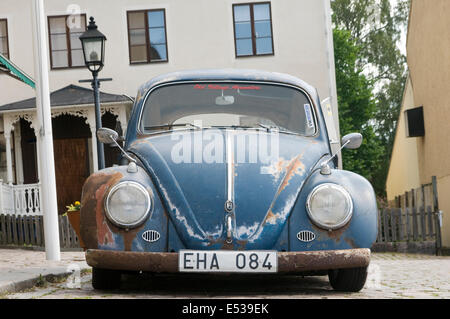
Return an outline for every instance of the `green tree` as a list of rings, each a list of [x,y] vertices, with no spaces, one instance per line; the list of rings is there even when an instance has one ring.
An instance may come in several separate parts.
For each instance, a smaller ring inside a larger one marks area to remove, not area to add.
[[[382,153],[379,160],[372,159],[378,163],[370,176],[364,175],[371,181],[379,196],[384,194],[385,183],[395,134],[395,130],[400,109],[407,72],[406,59],[398,47],[402,31],[406,25],[409,9],[409,0],[396,0],[393,7],[390,0],[332,0],[333,24],[337,30],[344,30],[348,32],[348,41],[352,41],[355,46],[360,49],[356,53],[355,68],[365,74],[374,98],[373,104],[375,109],[372,114],[372,118],[365,124],[371,127],[371,131],[361,132],[368,134],[379,141],[379,146],[378,150]],[[346,97],[338,98],[340,111]],[[339,68],[343,65],[336,65],[336,73],[340,72]],[[347,113],[340,113],[340,117],[345,117]],[[362,110],[354,109],[353,112],[359,112]],[[359,158],[354,160],[360,162]],[[354,165],[350,163],[346,165]]]
[[[361,49],[352,38],[349,31],[335,29],[333,33],[335,52],[336,76],[338,101],[339,107],[339,120],[341,136],[353,132],[360,132],[364,135],[363,143],[358,150],[342,152],[344,169],[351,170],[364,176],[370,180],[374,179],[374,173],[378,166],[383,150],[370,122],[376,112],[376,107],[372,92],[372,88],[370,83],[357,63]]]

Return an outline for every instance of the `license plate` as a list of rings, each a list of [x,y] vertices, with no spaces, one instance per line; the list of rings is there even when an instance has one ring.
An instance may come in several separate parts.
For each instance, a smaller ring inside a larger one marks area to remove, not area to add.
[[[180,250],[179,255],[179,272],[231,272],[254,273],[277,273],[277,251],[209,251],[187,250]]]

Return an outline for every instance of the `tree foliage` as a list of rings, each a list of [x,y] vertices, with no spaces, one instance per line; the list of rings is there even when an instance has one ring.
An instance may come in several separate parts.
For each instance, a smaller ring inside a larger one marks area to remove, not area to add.
[[[344,155],[344,161],[348,160],[347,167],[361,167],[360,173],[370,180],[379,195],[384,193],[385,183],[395,134],[395,130],[402,99],[407,72],[406,59],[398,47],[402,31],[406,24],[409,10],[409,0],[399,0],[395,1],[387,0],[332,0],[333,20],[334,27],[336,68],[339,108],[342,125],[341,134],[348,133],[348,122],[353,122],[354,116],[366,121],[359,126],[366,140],[374,139],[366,143],[373,146],[373,158],[366,157],[360,158],[360,154]],[[351,66],[359,78],[364,78],[366,83],[355,83],[354,89],[359,91],[353,94],[362,98],[371,92],[371,103],[357,103],[353,96],[348,93],[350,83],[345,81]],[[368,168],[373,168],[369,173],[365,172]],[[358,125],[350,127],[358,130]],[[344,64],[342,60],[347,60]]]
[[[337,90],[339,110],[339,123],[342,135],[353,132],[361,132],[364,137],[362,146],[357,150],[343,152],[343,161],[344,169],[350,170],[360,174],[371,180],[374,178],[373,173],[379,164],[383,149],[380,145],[379,141],[376,137],[372,126],[368,124],[374,115],[376,110],[376,106],[372,92],[372,86],[357,63],[361,48],[351,38],[350,32],[344,30],[334,29],[333,34],[334,38]]]

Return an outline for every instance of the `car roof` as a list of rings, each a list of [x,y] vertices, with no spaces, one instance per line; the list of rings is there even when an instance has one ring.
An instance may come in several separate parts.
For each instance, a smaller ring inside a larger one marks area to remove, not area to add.
[[[298,78],[288,74],[249,69],[198,69],[194,70],[188,70],[164,74],[151,79],[151,80],[141,86],[139,90],[140,95],[144,95],[147,91],[160,84],[190,81],[221,81],[225,80],[234,81],[247,81],[270,82],[282,83],[299,87],[303,89],[311,96],[312,100],[316,100],[316,89],[302,80]]]

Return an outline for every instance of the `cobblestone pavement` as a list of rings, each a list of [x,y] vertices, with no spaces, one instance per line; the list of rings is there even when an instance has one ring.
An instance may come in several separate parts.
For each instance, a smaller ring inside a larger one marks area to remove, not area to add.
[[[41,283],[41,287],[36,287],[20,293],[4,295],[3,298],[81,299],[132,298],[281,298],[313,298],[320,299],[351,298],[372,299],[417,298],[421,299],[450,298],[450,257],[441,257],[421,255],[385,253],[373,253],[366,286],[358,293],[342,293],[333,291],[328,282],[327,276],[313,277],[245,277],[207,277],[198,275],[186,276],[136,276],[128,275],[124,276],[121,290],[107,291],[96,291],[91,287],[91,272],[82,272],[69,277],[66,281],[54,283]]]
[[[41,251],[26,250],[16,249],[0,249],[0,271],[4,271],[6,269],[29,268],[39,268],[46,267],[50,268],[54,266],[65,266],[75,262],[82,262],[85,260],[84,256],[84,252],[75,251],[73,252],[61,252],[61,260],[56,262],[52,261],[47,261],[45,252]]]

